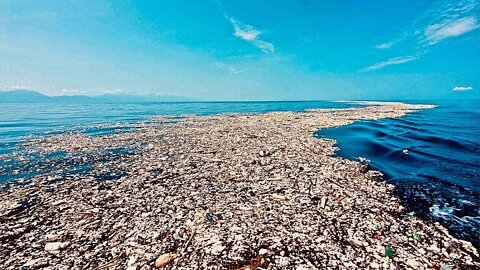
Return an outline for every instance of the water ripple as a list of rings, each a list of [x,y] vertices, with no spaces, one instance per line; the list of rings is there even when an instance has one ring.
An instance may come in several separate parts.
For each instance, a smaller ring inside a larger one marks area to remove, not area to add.
[[[438,109],[426,110],[411,114],[399,119],[387,119],[376,121],[363,121],[347,126],[318,131],[317,136],[336,139],[340,148],[338,155],[353,159],[363,157],[371,161],[371,166],[383,172],[387,181],[396,185],[396,191],[409,210],[443,224],[456,236],[479,244],[480,226],[480,109],[479,101],[437,101]]]

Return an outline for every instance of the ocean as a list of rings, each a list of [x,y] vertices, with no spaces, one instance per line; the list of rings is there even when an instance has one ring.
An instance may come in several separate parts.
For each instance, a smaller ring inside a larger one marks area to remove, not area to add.
[[[181,117],[187,115],[211,115],[229,113],[263,113],[275,111],[304,111],[308,109],[357,107],[361,105],[338,102],[320,101],[303,101],[301,102],[161,102],[137,103],[64,104],[56,103],[14,104],[0,103],[0,183],[24,182],[36,174],[49,174],[45,167],[51,169],[63,166],[66,171],[73,172],[88,170],[91,168],[69,164],[64,164],[65,153],[53,153],[45,157],[28,156],[26,162],[18,162],[13,156],[23,150],[20,142],[46,136],[76,132],[92,136],[98,136],[115,133],[128,132],[129,124],[140,122],[147,122],[155,116],[165,115],[175,117]],[[46,158],[51,166],[46,166]],[[110,153],[113,157],[119,153]]]
[[[318,131],[315,136],[335,139],[339,148],[338,155],[350,159],[366,158],[371,167],[384,173],[386,181],[395,185],[397,195],[403,200],[409,211],[443,224],[457,237],[471,241],[478,245],[480,226],[480,101],[437,101],[412,102],[438,105],[436,109],[423,110],[398,119],[388,119],[357,122],[351,125]],[[154,116],[161,115],[180,116],[193,114],[206,115],[229,113],[262,113],[276,111],[301,111],[318,108],[341,108],[361,106],[342,102],[311,101],[307,102],[194,102],[160,103],[98,104],[0,104],[0,156],[7,156],[16,151],[17,144],[23,140],[54,134],[76,131],[95,136],[116,132],[123,132],[121,127],[109,124],[148,121]],[[32,174],[16,175],[16,166],[0,160],[0,182],[12,181],[21,176],[31,178]]]
[[[409,211],[442,224],[448,228],[454,236],[473,242],[478,248],[480,231],[480,101],[422,101],[409,103],[437,104],[437,108],[417,112],[398,119],[369,120],[357,122],[351,125],[317,131],[316,136],[335,139],[339,148],[337,155],[350,159],[365,158],[371,167],[382,172],[386,181],[395,185],[397,194],[403,201]]]
[[[81,131],[90,135],[99,135],[113,131],[109,127],[105,128],[101,124],[147,121],[153,116],[162,115],[178,116],[194,114],[199,115],[208,115],[228,113],[263,113],[275,111],[303,111],[307,109],[324,108],[340,108],[353,107],[358,105],[336,102],[322,101],[276,102],[173,102],[98,104],[0,104],[0,154],[8,153],[12,151],[15,144],[26,136],[35,137],[74,131]]]

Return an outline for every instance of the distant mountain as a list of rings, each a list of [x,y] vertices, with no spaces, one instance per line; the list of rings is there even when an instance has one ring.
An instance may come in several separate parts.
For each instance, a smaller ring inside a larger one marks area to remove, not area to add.
[[[46,103],[50,102],[50,97],[47,96],[37,92],[28,90],[13,90],[15,91],[10,91],[0,92],[0,103]]]
[[[75,96],[49,96],[27,89],[22,90],[0,91],[0,103],[71,103],[78,103],[82,104],[89,103],[125,103],[148,102],[179,102],[196,101],[195,99],[179,96],[152,96],[133,95],[123,94],[119,95],[109,94],[94,97],[77,95]]]

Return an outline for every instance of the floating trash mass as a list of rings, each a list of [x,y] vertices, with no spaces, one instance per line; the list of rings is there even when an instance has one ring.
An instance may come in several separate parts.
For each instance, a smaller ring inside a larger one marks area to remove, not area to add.
[[[376,103],[364,108],[328,110],[314,110],[302,113],[282,112],[253,115],[221,115],[202,117],[192,116],[172,121],[160,118],[131,128],[127,133],[92,136],[77,134],[56,135],[26,143],[23,152],[15,155],[15,162],[24,162],[26,168],[32,165],[31,161],[20,161],[25,153],[44,155],[45,165],[33,165],[33,171],[45,166],[52,169],[29,178],[25,183],[2,189],[0,195],[0,263],[6,269],[53,267],[69,269],[151,269],[155,268],[198,269],[212,268],[229,269],[269,268],[273,269],[356,268],[469,268],[479,267],[477,252],[470,243],[453,238],[443,227],[404,213],[404,209],[393,193],[393,186],[381,181],[381,175],[358,162],[335,157],[334,140],[314,138],[313,133],[322,128],[349,124],[358,119],[376,119],[388,117],[400,117],[412,111],[431,107],[396,103]],[[46,157],[49,153],[63,153],[63,158]]]

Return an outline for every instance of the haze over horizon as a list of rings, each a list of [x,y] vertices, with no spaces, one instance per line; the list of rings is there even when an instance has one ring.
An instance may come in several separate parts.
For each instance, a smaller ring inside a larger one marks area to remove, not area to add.
[[[361,1],[258,1],[247,3],[243,1],[152,1],[133,2],[111,1],[25,1],[0,0],[0,89],[30,89],[49,95],[84,95],[91,96],[106,94],[168,95],[183,96],[203,100],[311,100],[334,99],[406,99],[477,98],[480,85],[480,3],[474,0],[456,1]]]

